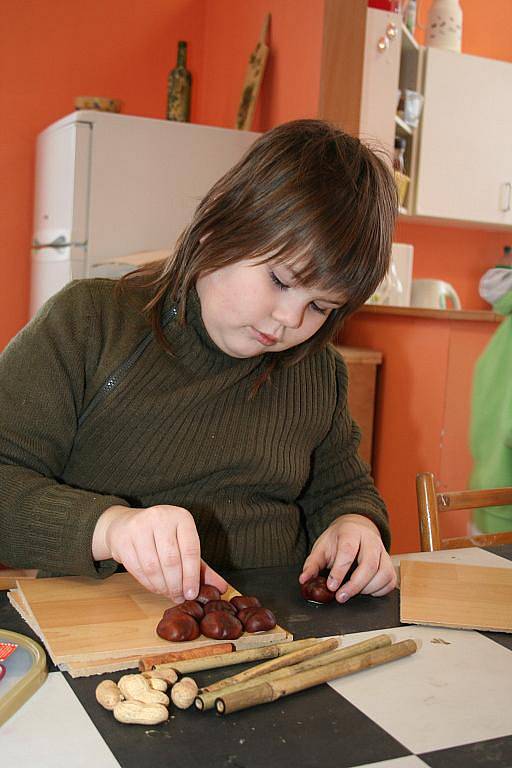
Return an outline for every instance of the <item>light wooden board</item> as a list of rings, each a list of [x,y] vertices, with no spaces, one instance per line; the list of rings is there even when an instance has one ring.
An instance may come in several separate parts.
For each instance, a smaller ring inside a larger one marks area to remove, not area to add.
[[[408,623],[435,625],[466,629],[512,632],[512,569],[447,563],[402,560],[400,564],[401,578],[400,607],[401,622]]]
[[[15,588],[18,580],[37,578],[37,570],[33,569],[0,569],[0,591]]]
[[[62,577],[18,583],[17,602],[21,602],[32,626],[37,626],[41,637],[55,663],[76,665],[75,662],[86,662],[85,666],[97,661],[105,665],[118,660],[161,653],[165,651],[187,649],[219,642],[201,635],[197,640],[183,643],[172,643],[158,637],[155,630],[164,610],[173,604],[167,599],[150,593],[128,574],[123,572],[102,581],[80,577]],[[291,640],[292,636],[278,626],[268,632],[246,633],[232,643],[238,648],[250,648]],[[230,586],[223,597],[228,600],[238,592]]]
[[[251,130],[253,116],[258,95],[264,73],[267,60],[269,53],[269,48],[266,42],[270,23],[270,14],[267,14],[264,20],[259,40],[254,50],[250,56],[236,120],[235,128],[242,130]]]

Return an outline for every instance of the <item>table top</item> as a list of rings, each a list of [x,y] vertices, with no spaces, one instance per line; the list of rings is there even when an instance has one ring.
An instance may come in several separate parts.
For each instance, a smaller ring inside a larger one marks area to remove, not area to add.
[[[354,768],[358,766],[385,768],[419,768],[426,766],[495,767],[512,765],[512,675],[512,634],[482,633],[427,627],[400,626],[398,590],[382,598],[359,596],[343,606],[335,604],[320,606],[306,603],[299,594],[297,568],[264,568],[223,574],[242,593],[258,595],[263,603],[274,610],[281,625],[293,633],[295,638],[357,633],[352,640],[357,642],[360,633],[374,633],[391,628],[395,639],[420,638],[423,649],[412,657],[302,692],[272,703],[222,717],[214,713],[172,709],[169,722],[156,726],[127,726],[119,723],[96,703],[94,692],[100,679],[118,679],[122,673],[74,679],[51,666],[48,681],[2,728],[2,766],[91,766],[102,768],[178,765],[182,768],[205,766],[232,768],[270,768],[283,766]],[[2,595],[0,599],[0,627],[37,638]],[[486,550],[456,550],[462,562],[475,562],[475,553],[483,555],[482,565],[497,557],[512,561],[512,545]],[[240,667],[201,673],[195,676],[199,686],[239,671]],[[477,711],[491,691],[496,712],[486,719]],[[439,648],[446,648],[447,666],[438,665]],[[451,555],[436,553],[441,558]]]

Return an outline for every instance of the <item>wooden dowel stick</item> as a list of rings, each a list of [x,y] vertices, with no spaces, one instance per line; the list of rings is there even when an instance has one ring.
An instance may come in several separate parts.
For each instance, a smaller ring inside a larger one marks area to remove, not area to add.
[[[193,658],[201,658],[207,656],[224,654],[234,652],[236,646],[230,643],[220,643],[179,651],[172,651],[156,655],[140,658],[138,663],[140,672],[154,669],[156,665],[168,664]]]
[[[251,679],[281,668],[297,664],[308,659],[321,655],[339,647],[339,638],[325,640],[320,640],[316,643],[308,647],[295,650],[295,651],[264,662],[234,675],[223,679],[203,688],[201,693],[218,691],[228,685],[231,685]]]
[[[240,692],[263,681],[271,681],[280,679],[289,675],[298,675],[307,670],[314,669],[327,664],[391,645],[393,639],[388,635],[380,635],[345,648],[329,651],[293,665],[283,667],[253,678],[244,680],[213,691],[203,689],[196,698],[194,703],[198,710],[205,711],[212,708],[218,699],[223,697],[225,693],[236,691]]]
[[[251,686],[244,690],[225,693],[215,701],[218,714],[227,714],[260,704],[267,703],[328,681],[401,658],[416,652],[418,646],[414,640],[406,640],[373,651],[312,669],[296,675],[291,674],[280,680],[269,680]]]
[[[161,665],[157,665],[154,669],[172,669],[181,674],[187,674],[194,672],[239,664],[262,659],[276,658],[277,657],[302,647],[303,648],[318,642],[318,638],[312,638],[303,640],[276,644],[250,649],[235,651],[231,653],[194,659],[173,663]]]

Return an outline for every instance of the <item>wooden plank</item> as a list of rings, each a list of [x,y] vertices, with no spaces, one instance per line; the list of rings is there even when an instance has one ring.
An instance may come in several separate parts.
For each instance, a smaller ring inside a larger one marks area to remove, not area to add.
[[[264,73],[267,60],[269,53],[269,47],[267,43],[268,32],[270,23],[270,14],[267,14],[264,20],[259,39],[254,51],[250,55],[248,66],[245,79],[242,90],[242,94],[237,114],[235,128],[242,130],[251,130],[252,122],[256,103]]]
[[[41,628],[39,633],[55,664],[72,664],[76,662],[100,662],[104,665],[112,661],[165,652],[171,650],[182,650],[220,642],[201,636],[197,640],[183,643],[172,643],[156,636],[156,627],[165,609],[173,605],[169,600],[149,592],[126,572],[102,581],[80,577],[62,577],[18,583],[18,592],[24,607],[29,609],[34,624]],[[236,648],[250,648],[289,640],[293,637],[279,626],[267,632],[245,634],[233,642]],[[228,600],[238,592],[230,586],[223,597]]]
[[[402,560],[400,564],[401,587],[400,600],[400,622],[407,623],[435,625],[457,628],[493,631],[512,632],[512,569],[433,562],[423,562],[411,560]]]
[[[8,569],[0,568],[0,591],[11,589],[15,588],[17,580],[31,579],[36,578],[38,571],[35,569]]]

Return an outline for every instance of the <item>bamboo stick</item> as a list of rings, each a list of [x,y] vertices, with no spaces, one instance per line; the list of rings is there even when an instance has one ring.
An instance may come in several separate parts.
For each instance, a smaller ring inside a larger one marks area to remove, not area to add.
[[[224,654],[234,652],[235,646],[230,642],[224,643],[214,644],[178,651],[173,651],[151,656],[140,658],[138,664],[140,672],[153,670],[157,665],[168,664],[193,658],[201,658],[207,656]]]
[[[276,644],[229,653],[182,661],[174,663],[160,665],[156,665],[155,670],[172,669],[180,674],[187,674],[194,672],[239,664],[262,659],[275,658],[282,655],[318,642],[318,638],[311,638],[303,640]]]
[[[227,686],[246,681],[283,667],[287,667],[328,652],[338,647],[340,642],[338,638],[320,640],[314,644],[305,648],[300,648],[288,654],[269,660],[245,670],[232,676],[225,678],[203,688],[200,693],[212,692],[217,691]]]
[[[297,675],[291,674],[280,680],[269,680],[251,686],[245,689],[224,694],[216,700],[216,709],[219,714],[227,714],[260,704],[267,703],[331,680],[404,657],[416,652],[418,646],[414,640],[406,640],[373,651],[312,669]]]
[[[356,656],[374,650],[391,645],[393,639],[388,635],[380,635],[342,649],[332,650],[305,660],[299,663],[271,671],[253,678],[234,683],[213,691],[203,689],[196,697],[194,704],[198,710],[203,711],[213,708],[217,700],[224,697],[224,693],[240,692],[263,681],[268,682],[275,681],[290,675],[298,675],[305,671],[323,666],[327,664]]]

